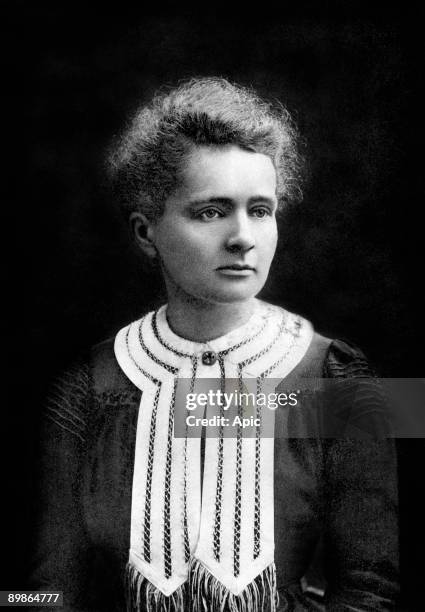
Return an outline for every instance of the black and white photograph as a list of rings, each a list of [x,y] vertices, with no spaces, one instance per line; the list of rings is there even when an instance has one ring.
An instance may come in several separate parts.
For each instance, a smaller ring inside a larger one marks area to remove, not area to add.
[[[71,612],[269,612],[423,610],[425,597],[424,526],[425,387],[422,338],[423,232],[423,22],[415,5],[394,8],[344,2],[235,8],[213,6],[155,11],[121,6],[17,2],[6,7],[7,43],[6,63],[13,80],[6,94],[17,117],[3,115],[20,153],[13,163],[19,179],[7,177],[8,282],[12,308],[7,321],[7,395],[4,415],[2,476],[4,507],[0,607],[55,608]]]

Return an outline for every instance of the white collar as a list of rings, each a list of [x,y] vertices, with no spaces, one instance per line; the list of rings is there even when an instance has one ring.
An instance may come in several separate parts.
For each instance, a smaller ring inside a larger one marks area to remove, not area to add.
[[[219,378],[224,367],[226,378],[251,377],[262,377],[283,378],[296,366],[304,355],[313,336],[313,330],[310,323],[300,317],[273,305],[259,302],[259,306],[247,323],[216,339],[203,343],[197,343],[180,337],[171,330],[166,317],[166,306],[162,306],[157,312],[151,312],[141,319],[130,324],[118,333],[115,342],[115,353],[119,364],[126,375],[141,390],[146,386],[146,374],[161,381],[167,373],[173,373],[182,378],[191,378],[196,363],[196,377]],[[204,366],[201,358],[204,351],[213,351],[218,357],[213,366]]]
[[[268,596],[275,602],[273,511],[273,438],[243,439],[240,443],[234,438],[207,438],[201,508],[200,473],[200,438],[178,438],[173,435],[177,383],[179,379],[237,379],[248,378],[281,380],[296,366],[306,353],[314,333],[309,322],[280,308],[263,303],[246,324],[221,337],[206,343],[192,342],[179,337],[169,328],[165,306],[120,330],[115,341],[115,352],[119,365],[128,377],[142,392],[137,428],[133,480],[130,547],[128,573],[129,596],[132,601],[152,597],[159,603],[165,597],[174,599],[177,609],[181,609],[186,587],[199,594],[204,589],[212,589],[210,597],[237,599],[243,591],[255,598],[260,583],[271,585]],[[212,365],[203,363],[202,356],[206,350],[215,352],[216,359]],[[203,584],[186,584],[192,580]]]
[[[167,305],[163,305],[157,312],[156,318],[159,332],[166,343],[175,350],[187,354],[194,355],[198,355],[207,350],[218,352],[223,351],[256,334],[264,325],[266,316],[270,314],[269,306],[259,303],[246,323],[217,338],[203,342],[197,342],[185,339],[175,334],[169,325],[167,317]]]

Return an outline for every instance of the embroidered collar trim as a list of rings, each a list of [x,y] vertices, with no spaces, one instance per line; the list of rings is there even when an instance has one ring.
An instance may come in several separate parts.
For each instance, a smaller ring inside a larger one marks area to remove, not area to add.
[[[296,366],[305,354],[313,336],[312,326],[306,321],[277,307],[264,305],[251,318],[247,324],[222,337],[207,343],[195,343],[177,337],[168,326],[165,306],[122,329],[116,336],[115,352],[119,365],[127,376],[142,392],[137,427],[133,482],[129,563],[133,586],[140,583],[134,576],[140,575],[158,590],[157,596],[174,596],[193,575],[216,582],[231,597],[240,596],[260,576],[274,568],[273,497],[273,439],[261,437],[261,427],[255,438],[224,438],[222,430],[217,438],[206,438],[205,457],[201,506],[200,471],[200,438],[178,438],[173,436],[177,383],[180,378],[190,379],[192,390],[200,378],[217,378],[224,382],[225,378],[256,378],[258,390],[266,378],[282,380]],[[201,355],[205,350],[215,351],[217,359],[213,365],[203,365]],[[201,570],[194,572],[190,570],[194,562],[200,564]]]

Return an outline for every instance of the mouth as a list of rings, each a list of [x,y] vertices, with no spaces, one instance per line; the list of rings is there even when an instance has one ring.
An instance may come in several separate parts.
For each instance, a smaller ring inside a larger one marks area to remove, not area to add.
[[[216,269],[219,270],[226,270],[245,271],[255,271],[255,268],[251,266],[242,264],[230,264],[232,265],[222,266]]]
[[[255,268],[251,266],[244,264],[230,264],[232,265],[222,266],[216,269],[221,274],[231,277],[238,277],[242,278],[252,276],[255,272]]]

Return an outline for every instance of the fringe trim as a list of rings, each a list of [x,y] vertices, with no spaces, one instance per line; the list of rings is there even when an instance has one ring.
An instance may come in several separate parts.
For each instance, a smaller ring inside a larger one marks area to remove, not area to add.
[[[186,582],[178,588],[172,595],[166,596],[138,571],[131,563],[127,563],[125,574],[125,585],[126,607],[127,612],[184,612],[188,609],[187,604],[187,598],[188,586]]]
[[[277,612],[279,600],[276,582],[276,572],[275,563],[271,564],[259,575],[238,595],[234,595],[219,581],[210,572],[200,561],[192,557],[189,566],[189,581],[179,587],[171,596],[166,596],[147,579],[132,564],[127,563],[125,575],[126,608],[127,612],[189,612],[252,612]]]
[[[276,612],[279,604],[278,592],[276,582],[276,572],[275,563],[271,564],[259,575],[238,595],[234,595],[219,581],[209,571],[199,560],[192,558],[189,569],[190,605],[189,609],[193,612]]]

